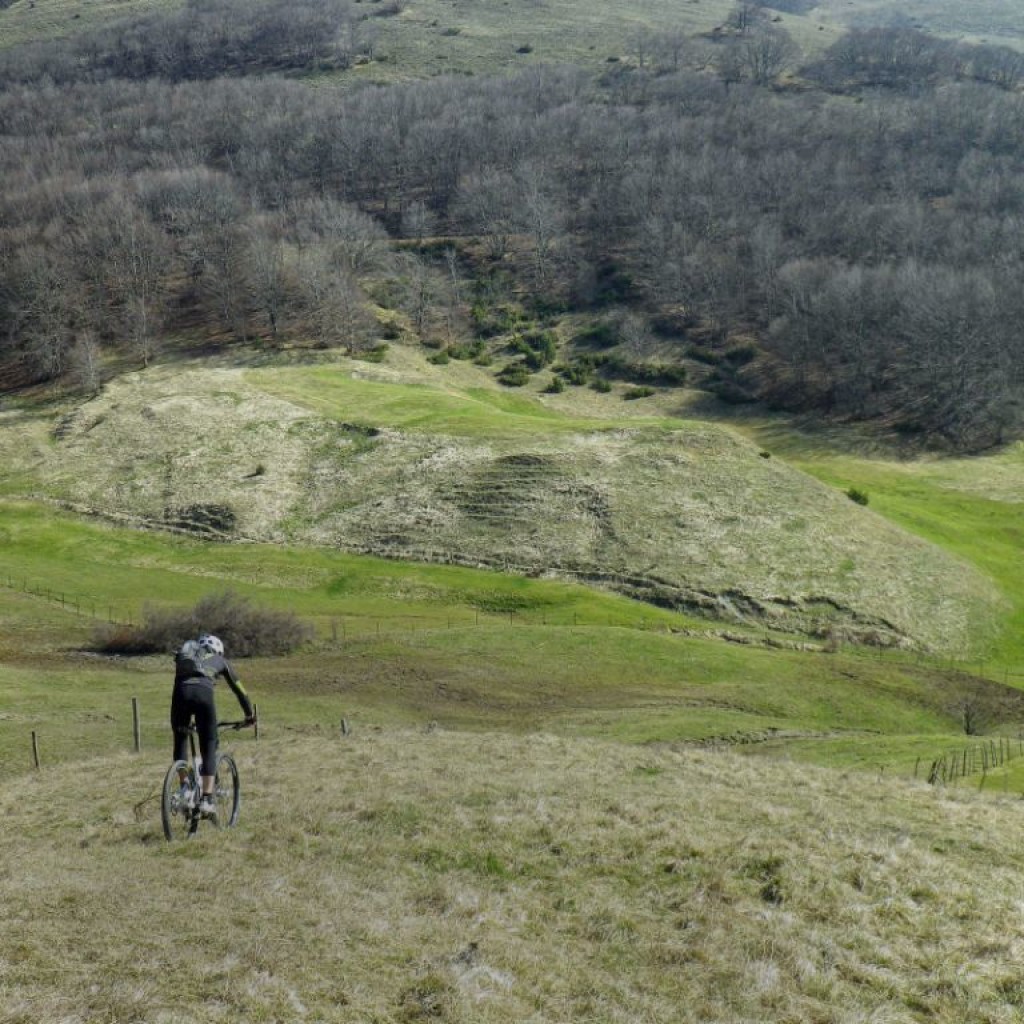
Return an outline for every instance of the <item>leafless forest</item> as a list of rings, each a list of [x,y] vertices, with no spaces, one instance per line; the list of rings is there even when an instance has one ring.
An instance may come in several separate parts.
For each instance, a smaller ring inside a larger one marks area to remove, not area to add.
[[[0,371],[8,384],[60,378],[95,387],[104,353],[149,360],[172,338],[188,335],[216,345],[294,341],[359,348],[380,337],[373,307],[401,310],[424,339],[444,320],[450,337],[471,338],[504,303],[522,303],[539,321],[577,312],[602,327],[593,335],[641,360],[666,353],[713,367],[709,383],[724,398],[846,419],[875,420],[933,443],[974,451],[1024,434],[1024,291],[1021,280],[1024,239],[1024,58],[1001,48],[957,46],[905,28],[853,30],[813,63],[754,4],[740,4],[722,34],[701,40],[674,33],[636,35],[629,53],[599,74],[568,67],[531,68],[510,78],[454,77],[394,86],[334,87],[353,63],[373,61],[380,18],[400,13],[401,3],[214,0],[173,15],[153,16],[0,53]],[[313,71],[329,78],[314,89],[302,76]]]

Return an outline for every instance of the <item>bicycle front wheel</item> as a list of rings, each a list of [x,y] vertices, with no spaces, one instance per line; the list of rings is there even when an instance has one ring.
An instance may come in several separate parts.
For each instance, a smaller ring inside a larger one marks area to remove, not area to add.
[[[198,781],[192,768],[184,761],[176,761],[169,767],[164,780],[161,807],[161,815],[164,834],[168,841],[187,838],[195,832],[198,820],[195,809],[199,796]]]
[[[217,823],[224,828],[236,825],[239,815],[240,803],[240,790],[238,770],[234,759],[228,754],[223,754],[218,757],[215,785],[215,799],[217,807]]]

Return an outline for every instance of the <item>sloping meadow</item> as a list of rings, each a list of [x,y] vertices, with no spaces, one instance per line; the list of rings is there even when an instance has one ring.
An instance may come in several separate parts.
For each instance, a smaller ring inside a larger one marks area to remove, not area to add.
[[[10,491],[43,492],[80,509],[144,524],[221,537],[320,545],[393,557],[560,575],[602,585],[659,604],[751,626],[889,646],[911,644],[960,655],[984,644],[1001,599],[989,581],[965,563],[925,543],[721,426],[626,413],[613,395],[600,413],[581,420],[546,407],[537,395],[507,396],[486,373],[464,366],[454,378],[431,377],[423,357],[398,349],[383,367],[343,360],[328,366],[282,366],[262,370],[157,368],[112,381],[103,394],[55,420],[7,413],[3,437]]]
[[[165,763],[155,755],[43,771],[0,788],[0,1018],[7,1024],[43,1021],[398,1021],[478,1022],[596,1020],[611,1022],[782,1021],[996,1022],[1018,1019],[1024,999],[1020,978],[1022,831],[1018,800],[714,753],[630,747],[577,739],[366,728],[334,739],[298,737],[268,728],[261,739],[234,742],[245,790],[239,827],[175,845],[163,841],[155,796]]]

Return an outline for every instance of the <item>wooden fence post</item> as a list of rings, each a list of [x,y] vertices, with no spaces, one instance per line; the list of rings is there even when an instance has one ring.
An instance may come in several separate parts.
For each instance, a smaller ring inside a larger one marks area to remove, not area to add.
[[[254,728],[254,739],[259,740],[260,722],[257,705],[254,702],[253,706]]]
[[[141,750],[141,732],[138,697],[132,697],[133,737],[134,751],[138,754]]]
[[[37,733],[34,729],[31,733],[31,740],[33,764],[35,769],[40,769],[40,761],[38,741],[38,737]]]

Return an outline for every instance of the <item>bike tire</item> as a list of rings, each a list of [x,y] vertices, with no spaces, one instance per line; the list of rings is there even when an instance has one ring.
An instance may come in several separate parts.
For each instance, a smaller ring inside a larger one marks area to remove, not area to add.
[[[239,775],[236,763],[230,754],[221,754],[218,758],[215,785],[215,799],[217,807],[217,824],[221,827],[232,827],[237,823],[240,809],[240,790]]]
[[[188,785],[193,793],[198,794],[198,782],[193,769],[186,761],[175,761],[167,771],[163,785],[161,805],[161,817],[164,834],[168,841],[187,838],[195,832],[199,820],[193,809],[182,798],[181,772],[185,771]]]

